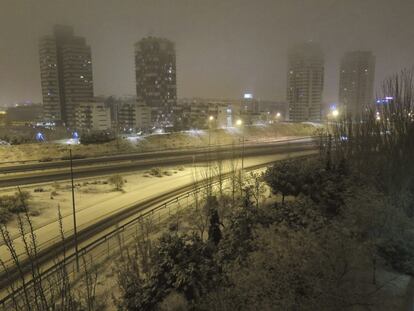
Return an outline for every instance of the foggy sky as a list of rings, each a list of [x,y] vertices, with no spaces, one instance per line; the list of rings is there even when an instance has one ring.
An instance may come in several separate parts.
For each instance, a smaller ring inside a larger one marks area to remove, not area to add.
[[[95,95],[135,95],[133,44],[144,36],[151,35],[169,38],[176,43],[177,63],[178,97],[196,96],[222,98],[240,98],[244,91],[253,92],[257,98],[285,100],[287,53],[288,47],[296,42],[312,40],[321,44],[325,54],[325,78],[324,101],[333,103],[338,99],[339,59],[346,51],[358,49],[373,51],[377,58],[376,75],[376,87],[387,75],[414,64],[414,0],[409,0],[0,0],[0,106],[27,100],[41,102],[41,95],[38,53],[38,37],[52,33],[52,26],[57,23],[72,25],[76,35],[84,36],[92,50]]]

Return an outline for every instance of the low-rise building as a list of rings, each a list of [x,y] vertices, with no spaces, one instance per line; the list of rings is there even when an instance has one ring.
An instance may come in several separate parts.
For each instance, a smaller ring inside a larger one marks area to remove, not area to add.
[[[43,107],[41,104],[27,103],[22,103],[8,108],[5,115],[5,121],[8,125],[13,126],[28,126],[33,125],[42,120],[43,116]]]
[[[75,113],[75,120],[76,128],[81,131],[105,131],[111,129],[111,122],[110,109],[102,102],[88,102],[84,103],[81,103],[76,106]]]
[[[142,104],[138,103],[134,101],[129,101],[123,102],[118,106],[117,116],[118,120],[118,125],[124,132],[139,131],[148,131],[151,127],[151,108]]]
[[[285,121],[288,117],[288,106],[286,102],[267,101],[255,99],[251,96],[246,96],[251,94],[244,94],[246,98],[233,100],[225,99],[191,98],[185,98],[179,99],[173,110],[175,128],[179,129],[198,128],[207,128],[212,125],[208,123],[211,116],[215,121],[215,126],[221,128],[234,127],[238,119],[242,119],[244,124],[248,125],[267,124],[277,121]]]

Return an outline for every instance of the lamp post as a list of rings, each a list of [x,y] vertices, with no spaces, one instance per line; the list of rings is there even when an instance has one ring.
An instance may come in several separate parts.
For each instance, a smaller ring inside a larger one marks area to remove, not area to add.
[[[71,180],[72,200],[73,217],[74,233],[75,250],[76,258],[76,262],[77,270],[79,273],[79,259],[78,246],[77,233],[76,214],[75,198],[74,189],[73,165],[72,152],[72,151],[73,150],[69,149],[70,159],[70,172]]]
[[[211,127],[213,120],[214,122],[214,116],[210,115],[208,119],[209,129],[209,146],[210,148],[211,140],[211,135],[212,125]]]
[[[209,176],[208,178],[210,186],[211,184],[212,175],[211,170],[211,139],[212,123],[213,123],[215,119],[213,115],[210,115],[208,119],[209,129],[209,140],[208,142],[209,146],[208,155],[209,153],[208,162],[208,172]]]
[[[239,128],[240,127],[242,134],[242,164],[241,162],[242,168],[242,172],[244,169],[244,140],[245,140],[244,135],[243,121],[240,119],[239,118],[236,122],[236,124]]]

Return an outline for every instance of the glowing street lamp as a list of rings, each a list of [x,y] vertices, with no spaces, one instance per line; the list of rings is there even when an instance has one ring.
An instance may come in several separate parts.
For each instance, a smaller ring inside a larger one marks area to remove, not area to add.
[[[337,118],[339,115],[339,111],[336,109],[335,108],[332,112],[332,116],[335,118]]]
[[[277,118],[280,118],[281,117],[281,113],[279,112],[277,112],[276,115]]]
[[[236,122],[237,127],[238,126],[241,126],[243,123],[244,122],[240,119],[239,118]]]
[[[214,116],[210,115],[212,116],[209,116],[209,121],[213,121],[214,120]]]

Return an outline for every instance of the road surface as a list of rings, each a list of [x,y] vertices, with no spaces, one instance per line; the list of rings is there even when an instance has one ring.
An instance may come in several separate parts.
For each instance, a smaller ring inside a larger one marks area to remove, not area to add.
[[[204,162],[209,160],[213,161],[218,158],[223,159],[227,159],[239,156],[243,153],[245,157],[309,150],[315,149],[315,142],[310,138],[290,140],[270,143],[241,146],[234,148],[225,147],[208,150],[186,151],[180,152],[176,151],[168,152],[128,155],[100,158],[92,158],[76,160],[74,170],[75,178],[80,178],[102,176],[117,173],[128,172],[132,170],[145,169],[162,166],[170,166]],[[0,187],[6,187],[19,186],[47,182],[66,180],[70,178],[69,163],[60,161],[61,162],[42,163],[18,166],[7,168],[2,168],[4,172],[0,176]],[[5,174],[4,170],[9,170]],[[54,167],[58,165],[59,168]]]

